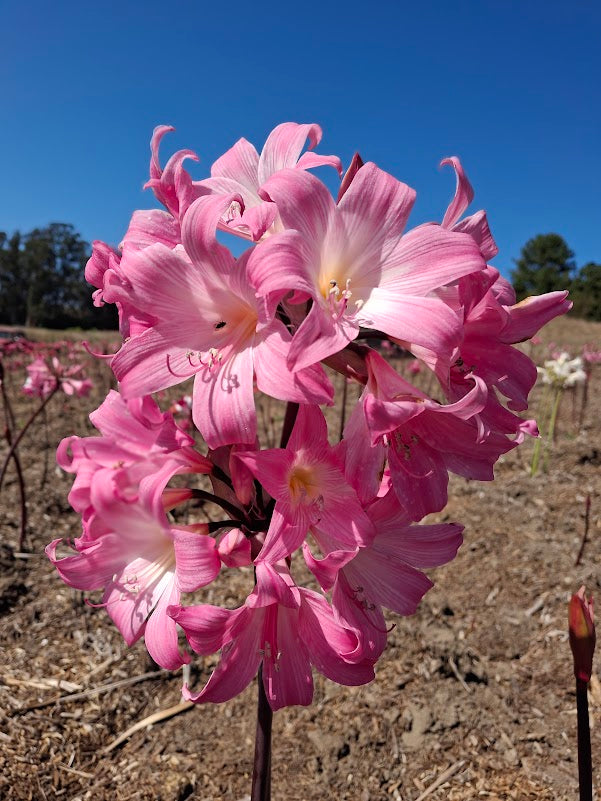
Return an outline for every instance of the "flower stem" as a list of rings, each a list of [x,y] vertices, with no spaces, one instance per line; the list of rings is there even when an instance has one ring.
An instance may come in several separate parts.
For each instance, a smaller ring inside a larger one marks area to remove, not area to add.
[[[18,452],[15,449],[12,453],[12,457],[15,467],[20,496],[21,510],[21,520],[20,533],[17,547],[19,551],[23,551],[24,547],[27,529],[27,510],[25,488],[25,482]],[[3,365],[0,359],[0,393],[2,397],[5,417],[5,435],[10,455],[11,449],[14,425],[15,425],[14,416],[6,388],[5,383],[5,373]]]
[[[531,477],[534,477],[538,471],[542,441],[540,433],[534,445],[533,455],[530,472]],[[543,425],[543,422],[546,418],[550,400],[550,389],[546,385],[541,403],[541,409],[540,414],[536,417],[541,420],[540,429]]]
[[[280,448],[285,448],[287,445],[289,440],[295,423],[299,408],[299,403],[288,402],[286,408],[284,420],[282,428],[280,444]]]
[[[198,489],[191,489],[192,497],[196,499],[207,501],[215,504],[221,507],[225,511],[232,516],[232,520],[237,521],[244,513],[240,508],[226,500],[204,490]]]
[[[273,713],[269,704],[265,691],[262,676],[262,664],[257,675],[258,696],[256,736],[251,795],[251,801],[270,801],[271,797],[271,737]]]
[[[578,750],[579,794],[580,801],[592,801],[593,797],[592,790],[592,764],[588,706],[587,687],[587,682],[581,679],[576,679],[577,718]]]
[[[258,697],[254,760],[251,793],[251,801],[271,801],[271,739],[273,712],[269,704],[265,691],[262,674],[263,667],[261,663],[257,675]],[[280,448],[285,448],[290,438],[298,414],[299,403],[288,402],[282,427]],[[269,504],[266,510],[269,521],[273,512],[273,504]]]
[[[545,447],[543,457],[543,472],[547,472],[549,461],[549,452],[554,440],[554,434],[558,411],[563,389],[557,388],[553,403]]]
[[[53,396],[54,396],[60,387],[58,380],[56,385],[38,408],[38,409],[33,412],[16,438],[12,443],[6,456],[0,472],[0,491],[1,489],[8,464],[23,437],[31,425],[37,417],[44,409]]]

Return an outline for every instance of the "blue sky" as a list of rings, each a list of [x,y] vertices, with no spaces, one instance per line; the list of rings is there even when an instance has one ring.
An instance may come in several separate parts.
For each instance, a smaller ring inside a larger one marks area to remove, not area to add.
[[[601,258],[601,171],[599,157],[601,125],[601,4],[596,0],[571,3],[535,0],[492,2],[321,2],[317,4],[164,2],[36,2],[4,7],[0,76],[3,94],[0,140],[4,180],[0,200],[0,231],[26,230],[55,221],[72,223],[87,240],[120,241],[133,209],[155,206],[153,195],[140,189],[147,178],[150,135],[155,124],[168,123],[178,127],[164,148],[191,147],[202,159],[192,172],[197,179],[206,175],[212,162],[242,135],[261,147],[268,132],[280,121],[318,122],[325,132],[320,152],[338,154],[347,164],[355,150],[415,188],[419,196],[410,224],[441,219],[454,187],[452,170],[437,168],[441,157],[459,154],[477,194],[471,210],[485,207],[501,253],[493,263],[506,273],[526,240],[537,233],[556,231],[566,238],[580,264]]]

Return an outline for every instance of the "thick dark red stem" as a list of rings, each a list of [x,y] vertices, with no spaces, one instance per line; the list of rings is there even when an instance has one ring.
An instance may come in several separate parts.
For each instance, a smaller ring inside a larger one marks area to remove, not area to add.
[[[588,705],[587,682],[581,679],[576,679],[577,714],[578,746],[579,796],[580,801],[592,801],[593,797],[592,788],[592,763]]]
[[[258,697],[254,761],[251,794],[251,801],[270,801],[271,797],[271,738],[273,714],[266,695],[263,682],[261,665],[257,675]]]

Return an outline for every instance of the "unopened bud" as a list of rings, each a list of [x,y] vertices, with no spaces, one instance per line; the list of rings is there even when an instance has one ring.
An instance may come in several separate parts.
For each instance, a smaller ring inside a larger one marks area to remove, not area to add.
[[[585,596],[585,588],[583,585],[575,595],[570,600],[568,613],[569,625],[569,639],[574,661],[574,672],[577,679],[588,683],[591,679],[593,655],[595,647],[596,637],[594,623],[593,596],[587,600]]]

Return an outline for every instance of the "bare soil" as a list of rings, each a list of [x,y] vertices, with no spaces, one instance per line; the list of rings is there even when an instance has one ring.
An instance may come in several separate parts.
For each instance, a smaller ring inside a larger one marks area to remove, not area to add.
[[[580,395],[564,397],[548,471],[529,477],[532,441],[501,459],[492,484],[452,479],[449,506],[437,519],[463,522],[466,539],[455,562],[430,573],[437,584],[411,619],[388,615],[393,630],[371,686],[344,688],[317,676],[313,706],[283,709],[274,716],[273,755],[273,798],[294,801],[345,799],[356,801],[392,801],[492,799],[576,799],[577,773],[575,694],[566,620],[567,600],[582,585],[601,599],[601,365],[593,370],[584,422],[578,423]],[[108,386],[107,376],[91,400],[52,399],[46,428],[40,420],[19,448],[28,486],[29,531],[26,552],[18,552],[18,487],[11,467],[0,500],[0,796],[9,801],[203,801],[248,799],[254,739],[256,687],[224,705],[180,707],[181,674],[155,669],[141,642],[129,650],[103,610],[85,605],[82,593],[64,586],[42,551],[51,538],[78,535],[80,523],[65,500],[73,478],[54,468],[54,449],[63,435],[92,433],[85,415],[100,402]],[[576,349],[585,342],[601,343],[601,326],[570,319],[554,322],[544,338]],[[243,600],[253,577],[238,572],[230,581],[220,581],[203,599],[236,607]],[[589,695],[596,787],[601,786],[601,687],[595,677]],[[33,402],[19,396],[17,374],[8,377],[20,421],[24,421]],[[215,658],[195,661],[190,680],[198,687],[208,678]],[[574,564],[583,537],[586,495],[591,497],[589,537],[580,566]],[[118,745],[115,741],[137,723],[168,709],[174,714],[150,724],[144,723]],[[541,344],[532,353],[541,363],[547,350]],[[540,404],[540,389],[533,393],[534,413]]]

